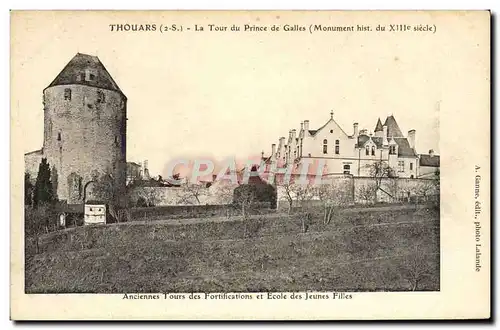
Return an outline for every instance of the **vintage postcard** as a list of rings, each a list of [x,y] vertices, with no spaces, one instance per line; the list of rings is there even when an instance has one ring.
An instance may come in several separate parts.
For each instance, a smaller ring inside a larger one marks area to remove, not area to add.
[[[11,11],[11,318],[15,320],[329,320],[488,319],[490,309],[490,11]]]

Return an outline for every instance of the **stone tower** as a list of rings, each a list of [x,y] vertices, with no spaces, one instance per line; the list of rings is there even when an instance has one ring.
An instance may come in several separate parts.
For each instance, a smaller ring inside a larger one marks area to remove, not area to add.
[[[66,200],[68,204],[82,203],[86,192],[86,200],[97,199],[116,204],[120,196],[124,196],[126,181],[126,107],[127,99],[104,66],[97,57],[78,53],[71,60],[48,87],[43,92],[44,114],[44,131],[43,156],[47,158],[53,173],[53,183],[59,200]],[[105,184],[106,189],[102,189]]]

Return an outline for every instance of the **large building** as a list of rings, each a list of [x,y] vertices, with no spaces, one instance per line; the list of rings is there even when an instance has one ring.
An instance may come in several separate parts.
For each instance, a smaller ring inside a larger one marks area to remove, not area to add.
[[[299,132],[295,129],[290,130],[288,138],[281,137],[277,145],[272,143],[271,155],[264,158],[269,162],[276,162],[284,165],[293,163],[298,164],[304,159],[323,160],[329,174],[349,174],[355,176],[370,176],[370,172],[373,168],[373,164],[381,160],[385,162],[392,168],[395,175],[402,178],[419,178],[419,156],[415,148],[416,130],[411,130],[405,135],[392,115],[388,116],[383,123],[379,118],[373,129],[373,133],[365,129],[359,130],[358,123],[353,124],[352,134],[349,134],[340,127],[334,119],[332,111],[329,120],[319,128],[313,130],[309,126],[309,119],[301,122]],[[434,159],[433,166],[439,167],[439,155]]]
[[[109,183],[108,197],[114,200],[124,194],[126,182],[126,141],[127,99],[98,57],[77,53],[43,92],[44,128],[43,148],[25,155],[26,172],[35,179],[41,158],[46,158],[51,168],[52,181],[59,200],[72,204],[78,204],[84,202],[84,192],[87,191],[85,198],[100,199],[97,190],[93,190],[96,181]]]

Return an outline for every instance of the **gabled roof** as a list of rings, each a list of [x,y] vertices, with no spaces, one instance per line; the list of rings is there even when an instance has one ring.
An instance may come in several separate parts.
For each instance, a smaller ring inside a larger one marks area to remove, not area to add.
[[[379,117],[376,125],[376,126],[374,130],[374,132],[383,131],[383,126]]]
[[[413,148],[411,148],[407,138],[401,138],[397,137],[392,139],[397,143],[398,147],[398,156],[403,157],[415,157],[417,156]],[[368,141],[369,141],[370,137],[366,135],[360,135],[358,138],[357,148],[363,148]],[[383,147],[383,137],[378,137],[372,136],[371,139],[378,149]]]
[[[322,126],[316,130],[308,130],[309,133],[313,136],[314,136],[320,131],[324,128],[331,122],[333,122],[341,131],[344,135],[348,136],[342,128],[333,118],[333,113],[331,118]]]
[[[439,167],[440,165],[440,156],[436,155],[430,156],[432,155],[425,154],[421,154],[420,157],[420,166]]]
[[[76,84],[81,85],[85,85],[105,89],[112,90],[121,93],[123,96],[123,93],[99,59],[98,57],[80,53],[77,53],[69,62],[47,88],[55,86]],[[87,68],[91,70],[95,73],[95,78],[92,80],[86,80],[85,77]]]
[[[385,122],[383,126],[387,126],[387,137],[404,137],[394,117],[395,116],[390,115],[392,116],[387,117]]]

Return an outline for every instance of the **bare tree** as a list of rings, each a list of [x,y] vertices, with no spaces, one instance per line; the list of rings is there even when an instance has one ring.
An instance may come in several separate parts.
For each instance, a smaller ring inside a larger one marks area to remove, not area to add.
[[[388,191],[389,193],[392,197],[393,201],[397,201],[399,200],[400,190],[400,186],[399,182],[397,178],[390,178],[387,185]]]
[[[293,185],[293,192],[296,198],[297,204],[300,208],[299,216],[301,223],[301,228],[303,233],[307,232],[312,216],[312,201],[314,197],[315,189],[311,183],[307,183],[301,184],[298,183]]]
[[[323,184],[317,187],[316,188],[316,194],[321,202],[323,209],[323,220],[324,224],[329,224],[334,216],[335,212],[341,208],[349,204],[351,200],[351,196],[350,192],[348,188],[336,182],[332,182],[331,184]]]
[[[205,186],[195,183],[191,183],[188,179],[184,184],[182,184],[180,188],[182,191],[179,197],[178,204],[193,204],[198,205],[202,203],[200,198],[206,194],[206,190]]]
[[[405,257],[402,267],[402,273],[405,278],[409,283],[410,289],[412,291],[416,291],[419,285],[424,278],[431,276],[431,273],[429,268],[428,257],[425,253],[422,253],[422,249],[417,245],[413,249],[412,253]]]
[[[396,177],[394,170],[388,165],[388,163],[382,160],[379,160],[371,164],[366,165],[369,169],[369,175],[373,179],[375,186],[374,192],[373,199],[376,204],[377,200],[377,193],[381,188],[382,180],[385,178],[391,178]]]
[[[368,203],[374,202],[375,200],[374,196],[376,195],[377,189],[374,183],[370,182],[365,185],[361,185],[357,190],[357,194],[360,200],[364,201]]]
[[[251,210],[254,205],[256,201],[256,197],[254,191],[253,191],[249,189],[242,189],[239,194],[237,204],[240,208],[241,214],[244,219],[247,219],[249,215],[249,211]]]

